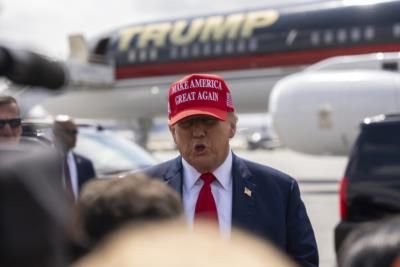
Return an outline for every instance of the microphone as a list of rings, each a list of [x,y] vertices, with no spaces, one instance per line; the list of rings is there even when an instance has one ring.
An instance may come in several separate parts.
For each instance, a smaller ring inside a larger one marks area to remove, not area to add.
[[[59,62],[51,60],[39,54],[23,50],[13,50],[0,46],[0,76],[4,76],[13,82],[17,84],[31,86],[37,86],[44,87],[55,90],[62,88],[67,83],[68,77],[65,66]]]

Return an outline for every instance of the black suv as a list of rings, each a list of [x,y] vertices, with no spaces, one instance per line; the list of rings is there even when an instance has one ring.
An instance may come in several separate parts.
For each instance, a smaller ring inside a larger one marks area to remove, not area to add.
[[[335,229],[335,249],[337,253],[346,236],[355,228],[362,223],[370,222],[394,215],[400,214],[400,114],[395,114],[391,115],[381,115],[365,119],[361,124],[361,131],[351,153],[344,177],[341,182],[339,193],[340,199],[340,210],[341,220]]]

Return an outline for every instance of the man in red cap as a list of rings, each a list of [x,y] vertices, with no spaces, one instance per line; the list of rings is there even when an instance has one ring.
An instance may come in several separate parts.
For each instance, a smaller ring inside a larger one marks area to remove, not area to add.
[[[179,157],[144,170],[147,175],[161,178],[181,194],[187,220],[192,225],[198,219],[206,218],[213,220],[217,223],[222,234],[228,236],[232,227],[241,227],[269,240],[289,255],[302,266],[318,266],[318,253],[313,230],[304,205],[301,199],[297,182],[289,176],[275,169],[242,159],[235,155],[230,149],[229,140],[235,135],[237,118],[229,88],[221,77],[214,75],[192,74],[172,84],[169,90],[168,113],[168,124],[174,140],[180,153]]]

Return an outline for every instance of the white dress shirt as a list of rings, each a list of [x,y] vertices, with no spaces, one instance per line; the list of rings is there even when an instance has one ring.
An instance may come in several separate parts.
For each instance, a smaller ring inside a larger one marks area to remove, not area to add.
[[[75,201],[78,197],[78,176],[76,163],[72,152],[73,151],[69,151],[66,156],[67,158],[67,162],[71,179],[72,187],[74,195]],[[65,183],[65,179],[62,181]],[[65,184],[63,185],[65,186]]]
[[[211,190],[215,201],[218,214],[219,228],[222,235],[226,237],[230,237],[232,216],[232,152],[230,151],[226,159],[212,174],[217,178],[211,185]],[[182,157],[183,171],[183,203],[188,224],[192,226],[194,221],[195,209],[199,193],[204,183],[200,178],[201,173],[200,173],[185,160]]]

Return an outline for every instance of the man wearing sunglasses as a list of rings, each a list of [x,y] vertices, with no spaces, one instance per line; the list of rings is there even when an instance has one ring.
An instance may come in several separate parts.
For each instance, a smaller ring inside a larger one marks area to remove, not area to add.
[[[95,177],[95,171],[92,162],[88,159],[82,156],[78,155],[72,151],[76,144],[78,132],[76,125],[71,117],[64,115],[58,115],[55,120],[53,126],[54,142],[56,147],[60,153],[63,161],[63,184],[66,190],[68,197],[75,201],[78,198],[79,192],[83,184],[90,179]]]
[[[6,143],[15,144],[19,143],[20,138],[22,131],[21,123],[20,112],[16,99],[11,96],[0,95],[0,143]]]

